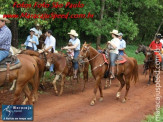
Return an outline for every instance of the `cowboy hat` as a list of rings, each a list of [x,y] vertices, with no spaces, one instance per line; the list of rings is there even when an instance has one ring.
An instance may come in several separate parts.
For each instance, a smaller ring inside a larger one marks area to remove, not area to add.
[[[111,32],[110,33],[118,36],[118,30],[114,30]]]
[[[4,18],[2,14],[0,14],[0,20],[3,20],[7,22],[5,23],[10,23],[10,19],[9,21],[5,16]]]
[[[163,36],[159,33],[157,33],[156,36],[156,38],[161,39],[162,37]]]
[[[72,35],[76,37],[78,36],[78,35],[75,30],[72,29],[72,30],[67,34]]]

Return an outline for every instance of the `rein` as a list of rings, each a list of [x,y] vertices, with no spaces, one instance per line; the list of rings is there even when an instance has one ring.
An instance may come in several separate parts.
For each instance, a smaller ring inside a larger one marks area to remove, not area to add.
[[[88,62],[94,59],[101,54],[99,52],[98,54],[89,60],[85,61],[81,61],[84,63],[84,62]],[[104,65],[105,64],[105,60],[103,63],[93,68],[92,71]],[[89,50],[89,48],[88,48],[86,54]],[[89,53],[90,53],[90,52],[89,51]]]

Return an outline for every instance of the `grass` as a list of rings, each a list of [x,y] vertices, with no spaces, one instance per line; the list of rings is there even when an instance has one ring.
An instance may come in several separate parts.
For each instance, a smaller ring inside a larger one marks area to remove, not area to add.
[[[160,110],[160,116],[159,120],[161,121],[156,121],[156,113],[153,114],[155,115],[147,115],[145,120],[142,120],[142,122],[163,122],[163,106]]]

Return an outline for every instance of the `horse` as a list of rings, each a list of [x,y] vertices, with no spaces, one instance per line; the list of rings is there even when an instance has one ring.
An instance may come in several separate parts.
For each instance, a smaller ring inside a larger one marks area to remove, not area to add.
[[[18,69],[10,70],[9,81],[11,82],[15,80],[17,81],[16,83],[16,87],[14,95],[14,99],[12,103],[12,104],[16,104],[16,103],[18,100],[23,89],[26,97],[28,98],[29,104],[33,105],[32,99],[33,93],[35,98],[34,102],[35,101],[37,101],[38,95],[37,93],[39,81],[38,79],[39,75],[38,66],[37,62],[35,61],[33,57],[29,56],[30,55],[19,54],[17,56],[20,61],[22,66]],[[2,86],[6,81],[6,75],[7,75],[6,71],[2,71],[4,72],[0,72],[0,78],[1,76],[0,82],[0,86]],[[28,86],[28,83],[31,83],[33,88],[31,93]]]
[[[104,75],[108,68],[108,66],[105,62],[103,58],[103,55],[101,54],[96,50],[88,44],[85,42],[83,45],[81,50],[79,56],[80,57],[84,59],[84,58],[88,58],[89,62],[91,66],[91,68],[92,74],[96,81],[96,84],[94,88],[94,96],[90,103],[90,105],[95,105],[96,99],[97,88],[99,88],[100,93],[100,97],[99,101],[103,101],[103,95],[101,83],[101,79],[105,76]],[[118,100],[120,97],[120,95],[121,91],[125,84],[126,84],[126,92],[124,97],[122,101],[122,102],[126,102],[128,93],[130,87],[130,83],[133,79],[135,83],[138,81],[138,65],[136,59],[135,59],[131,57],[125,57],[127,61],[128,62],[126,62],[122,64],[117,65],[117,74],[116,74],[119,81],[120,81],[121,85],[118,91],[116,96]]]
[[[152,50],[148,50],[147,52],[146,50],[146,56],[144,60],[145,64],[149,65],[148,66],[149,72],[149,77],[148,86],[150,84],[151,80],[151,78],[153,78],[153,82],[155,85],[156,76],[155,78],[154,71],[156,71],[160,70],[161,67],[160,66],[161,65],[157,63],[160,62],[159,59],[160,58],[162,57],[158,57],[155,53],[157,53]],[[155,65],[160,65],[158,66]]]
[[[38,49],[42,49],[44,47],[44,43],[46,38],[45,34],[42,34],[39,38],[39,45],[37,47]]]
[[[47,65],[49,68],[50,64],[54,64],[55,68],[55,71],[56,75],[53,81],[54,90],[57,96],[58,94],[59,96],[62,95],[63,91],[63,88],[66,75],[67,76],[72,76],[73,74],[73,70],[72,65],[73,65],[71,61],[68,61],[68,59],[62,55],[57,53],[51,53],[51,52],[47,54]],[[61,75],[61,88],[59,94],[56,86],[56,81],[58,80]],[[84,77],[84,82],[85,82],[89,81],[88,80],[88,72],[88,68],[86,68],[87,70],[85,70],[83,71]],[[85,87],[85,83],[84,83],[84,87],[83,90]],[[88,64],[87,66],[89,66]]]

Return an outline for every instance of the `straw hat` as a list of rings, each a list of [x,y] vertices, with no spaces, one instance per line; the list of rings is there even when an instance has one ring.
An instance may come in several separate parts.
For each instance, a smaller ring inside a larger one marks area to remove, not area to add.
[[[5,23],[10,23],[10,19],[9,21],[5,16],[5,19],[1,13],[0,16],[0,20],[3,20],[7,22]]]
[[[110,32],[112,34],[118,35],[118,30],[112,30],[114,31]]]
[[[72,30],[67,34],[72,35],[76,37],[78,36],[78,35],[75,30],[72,29]]]

